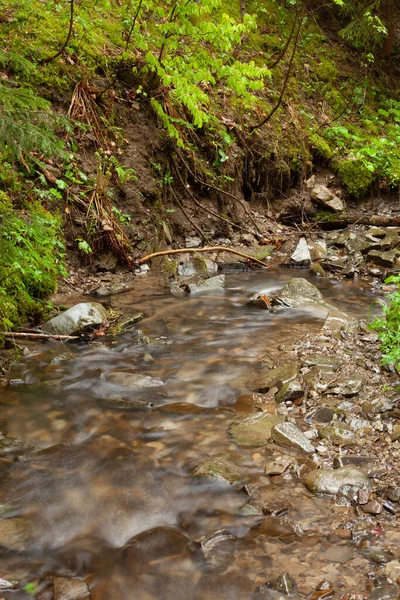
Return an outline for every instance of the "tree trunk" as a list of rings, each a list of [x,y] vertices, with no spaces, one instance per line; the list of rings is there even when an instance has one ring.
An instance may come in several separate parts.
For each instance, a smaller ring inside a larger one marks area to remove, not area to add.
[[[386,27],[387,31],[387,36],[385,39],[383,46],[383,56],[386,60],[390,58],[392,54],[394,44],[395,34],[395,0],[386,0],[384,8],[384,23]]]
[[[240,0],[240,9],[242,22],[243,22],[245,14],[246,14],[246,0]]]

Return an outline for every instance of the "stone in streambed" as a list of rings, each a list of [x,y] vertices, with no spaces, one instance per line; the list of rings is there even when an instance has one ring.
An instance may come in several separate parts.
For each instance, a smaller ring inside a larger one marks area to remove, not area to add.
[[[239,481],[245,481],[246,477],[242,470],[229,460],[227,457],[222,456],[205,460],[195,471],[192,475],[197,477],[202,476],[210,476],[219,478],[232,483]]]
[[[353,444],[355,440],[355,436],[352,431],[337,424],[333,424],[333,425],[322,427],[318,429],[318,434],[320,438],[326,440],[330,441],[335,444],[340,446],[342,445]]]
[[[310,251],[308,247],[307,242],[305,238],[301,238],[299,241],[297,246],[294,252],[290,258],[290,262],[303,266],[309,266],[311,263],[311,258]]]
[[[248,447],[256,447],[265,445],[271,438],[271,431],[274,426],[283,422],[283,418],[265,413],[258,413],[260,414],[253,415],[239,422],[231,424],[230,433],[232,438],[239,446]]]
[[[368,254],[367,259],[371,261],[377,265],[385,267],[393,267],[397,259],[398,255],[396,250],[391,250],[383,252],[376,250],[371,250]]]
[[[54,592],[54,600],[83,600],[89,597],[89,591],[87,586],[85,582],[78,580],[58,577],[53,580]]]
[[[375,587],[375,588],[368,597],[368,600],[398,600],[400,597],[400,592],[399,587],[393,585],[386,584],[379,586]]]
[[[312,470],[304,476],[303,480],[306,486],[314,493],[331,494],[336,494],[344,485],[358,489],[369,489],[369,482],[368,478],[362,470],[352,466],[346,466],[335,470],[331,469]]]
[[[209,291],[213,291],[223,289],[225,285],[225,275],[217,275],[219,276],[212,277],[196,283],[185,283],[180,286],[185,292],[190,293],[200,293]]]
[[[297,380],[293,380],[283,385],[277,394],[275,394],[275,400],[278,404],[285,402],[294,402],[300,398],[304,395],[304,391],[301,383]]]
[[[271,431],[271,436],[275,443],[282,446],[295,448],[303,451],[309,453],[315,452],[315,448],[301,430],[299,429],[293,424],[289,422],[284,422],[273,427]]]
[[[323,369],[329,370],[335,372],[339,370],[342,365],[342,361],[339,359],[325,355],[313,354],[305,358],[303,362],[303,366],[307,367],[311,367],[316,366]]]
[[[105,307],[98,303],[93,302],[78,304],[50,320],[42,326],[42,330],[46,333],[54,335],[70,335],[81,332],[88,328],[98,326],[107,321],[108,317],[108,313]]]
[[[318,240],[310,244],[310,251],[311,259],[314,261],[321,259],[325,259],[327,256],[327,248],[326,241],[324,240]]]
[[[153,407],[153,403],[135,399],[111,398],[104,400],[103,404],[108,407],[113,408],[120,410],[147,410]]]
[[[26,550],[32,538],[31,524],[28,520],[21,518],[10,518],[8,519],[4,519],[0,521],[0,546],[16,552],[22,552]]]
[[[348,396],[353,396],[357,394],[361,391],[363,384],[362,380],[356,379],[342,379],[334,382],[330,385],[328,389],[328,393],[336,395]]]
[[[124,371],[114,371],[107,376],[113,383],[134,389],[139,389],[159,387],[164,385],[163,381],[157,378],[154,378],[148,375],[144,375],[139,373],[132,373]]]
[[[0,434],[0,457],[6,457],[4,458],[14,459],[20,456],[28,453],[36,449],[35,447],[30,445],[22,440],[18,438],[10,437]]]
[[[275,306],[284,306],[294,308],[306,304],[318,304],[323,301],[323,297],[318,288],[303,278],[293,278],[287,283],[276,298],[272,299],[272,304]]]
[[[284,385],[297,377],[298,372],[298,368],[296,364],[292,363],[293,364],[287,364],[281,365],[271,370],[264,370],[247,383],[249,390],[256,392],[265,393],[275,387],[279,387]]]

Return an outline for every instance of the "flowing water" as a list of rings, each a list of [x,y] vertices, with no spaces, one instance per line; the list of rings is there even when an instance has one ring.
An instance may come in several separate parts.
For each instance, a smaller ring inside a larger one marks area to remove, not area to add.
[[[323,314],[297,310],[273,314],[247,305],[248,298],[255,290],[269,293],[282,287],[294,272],[274,272],[254,272],[228,275],[225,291],[175,298],[157,280],[148,276],[137,280],[137,289],[112,298],[112,306],[129,315],[141,310],[146,316],[139,326],[152,343],[139,345],[135,331],[92,343],[31,345],[31,351],[10,375],[25,382],[1,390],[1,416],[8,421],[8,435],[17,436],[38,449],[16,461],[1,460],[0,502],[7,518],[21,517],[32,525],[18,552],[4,551],[0,554],[0,577],[39,583],[56,575],[86,579],[94,600],[251,599],[256,586],[287,571],[298,581],[322,579],[336,571],[347,587],[357,583],[357,556],[345,565],[337,558],[348,543],[331,534],[335,524],[329,500],[312,496],[297,479],[289,475],[271,479],[263,474],[265,462],[272,449],[241,449],[228,437],[229,424],[253,411],[246,399],[236,400],[248,391],[247,383],[263,366],[279,356],[280,348],[321,327]],[[367,283],[320,281],[319,286],[326,300],[352,315],[366,317],[372,297]],[[223,454],[246,472],[247,487],[232,485],[219,478],[193,477],[193,472],[205,459]],[[278,502],[290,508],[285,518],[273,513],[267,517],[248,502],[251,486],[263,503]],[[152,409],[129,410],[121,400],[151,402]],[[8,597],[29,598],[28,593],[16,592]],[[220,529],[230,532],[211,537]]]

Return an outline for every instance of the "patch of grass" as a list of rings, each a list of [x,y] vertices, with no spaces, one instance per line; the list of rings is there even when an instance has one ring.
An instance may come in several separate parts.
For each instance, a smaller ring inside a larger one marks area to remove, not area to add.
[[[369,327],[378,332],[379,341],[381,342],[382,360],[382,365],[393,365],[400,369],[400,274],[386,279],[385,283],[392,283],[396,285],[397,290],[388,295],[389,302],[386,306],[382,304],[383,316],[375,319]]]

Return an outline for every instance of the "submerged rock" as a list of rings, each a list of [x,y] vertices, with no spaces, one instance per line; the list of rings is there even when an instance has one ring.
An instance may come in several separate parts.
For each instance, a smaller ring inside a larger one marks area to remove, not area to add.
[[[322,207],[335,212],[341,212],[345,209],[345,205],[343,201],[324,185],[318,183],[311,191],[311,197],[314,202]]]
[[[104,400],[103,404],[108,407],[113,408],[120,410],[145,410],[149,409],[153,407],[153,403],[135,399],[110,398]]]
[[[368,600],[398,600],[400,597],[400,591],[399,587],[393,585],[385,584],[375,588],[368,597]]]
[[[0,546],[16,552],[22,552],[26,550],[30,541],[31,541],[32,537],[31,523],[27,520],[22,518],[10,518],[8,519],[4,519],[0,521]]]
[[[309,453],[315,452],[315,448],[301,430],[299,429],[293,424],[289,422],[284,422],[274,426],[271,431],[271,438],[279,445],[287,447],[292,447],[303,451]]]
[[[70,335],[81,332],[91,327],[95,327],[107,321],[108,315],[106,308],[100,304],[95,302],[87,302],[78,304],[50,320],[42,326],[42,330],[46,333],[54,335]]]
[[[80,580],[59,577],[55,578],[53,583],[54,589],[54,600],[83,600],[89,597],[89,591],[87,586],[85,582]]]
[[[362,470],[352,466],[346,466],[335,469],[324,469],[311,471],[304,476],[303,480],[306,486],[314,493],[335,494],[344,486],[348,486],[356,489],[369,488],[369,479]]]
[[[239,422],[231,424],[230,433],[235,442],[240,446],[247,447],[256,447],[265,445],[271,437],[271,431],[273,427],[284,420],[282,417],[271,415],[267,413],[258,413],[260,414],[253,415]]]
[[[108,375],[108,378],[114,383],[134,389],[149,388],[164,386],[164,382],[160,379],[138,373],[133,373],[122,371],[114,371]]]
[[[34,446],[32,446],[19,438],[4,436],[6,435],[0,435],[0,457],[4,457],[13,459],[18,457],[21,455],[26,454],[36,449]]]
[[[263,393],[268,392],[271,388],[284,385],[297,377],[298,372],[298,368],[296,364],[292,363],[293,364],[287,364],[281,365],[271,370],[265,370],[258,375],[252,380],[247,383],[248,387],[252,391]]]
[[[209,459],[205,461],[197,468],[193,474],[195,476],[214,476],[229,482],[232,483],[239,481],[245,481],[246,477],[242,470],[230,461],[227,457],[222,456]]]

